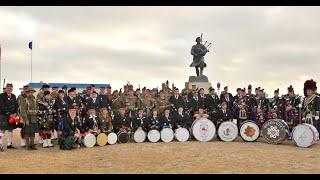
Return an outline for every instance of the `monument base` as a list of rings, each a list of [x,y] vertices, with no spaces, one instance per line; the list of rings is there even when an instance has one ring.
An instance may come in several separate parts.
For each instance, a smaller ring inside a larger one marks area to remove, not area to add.
[[[206,94],[209,93],[209,88],[213,86],[212,85],[210,82],[186,82],[186,85],[187,83],[189,89],[193,88],[192,87],[192,85],[196,85],[196,88],[201,89],[199,88],[204,88],[204,91]]]

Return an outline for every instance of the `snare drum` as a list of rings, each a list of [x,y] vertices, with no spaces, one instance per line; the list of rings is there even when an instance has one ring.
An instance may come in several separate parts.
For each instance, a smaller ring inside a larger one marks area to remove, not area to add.
[[[189,131],[185,128],[179,127],[181,128],[177,128],[175,131],[175,137],[178,141],[183,142],[187,141],[188,140],[190,136]]]
[[[100,133],[96,138],[97,140],[96,144],[100,146],[105,146],[106,145],[108,140],[108,136],[104,133]]]
[[[237,138],[238,134],[238,129],[237,125],[233,122],[229,121],[225,121],[220,124],[218,128],[218,133],[217,133],[219,137],[222,141],[229,142],[233,141]]]
[[[83,144],[84,142],[85,147],[89,147],[89,148],[93,147],[96,143],[96,139],[95,135],[91,134],[87,134],[87,136],[86,134],[83,140]]]
[[[161,140],[164,142],[171,142],[174,138],[174,133],[172,129],[170,128],[163,128],[160,133],[161,137]]]
[[[154,143],[159,141],[161,136],[159,131],[155,129],[153,129],[149,131],[147,135],[149,141]]]
[[[311,124],[303,123],[304,124],[300,124],[293,128],[292,135],[292,140],[296,146],[297,145],[299,147],[309,147],[313,145],[314,144],[316,144],[319,139],[319,133],[316,128],[312,125]]]
[[[193,136],[199,141],[204,142],[209,141],[213,139],[216,132],[216,128],[214,124],[209,120],[205,118],[197,120],[195,120],[192,125],[191,127]]]
[[[264,139],[267,143],[276,144],[282,143],[288,136],[289,132],[289,127],[287,123],[284,120],[280,119],[271,119],[269,120],[263,124],[261,132]]]
[[[138,143],[141,143],[145,141],[146,137],[146,132],[141,128],[139,128],[134,132],[133,137],[134,141]]]
[[[128,131],[120,131],[120,133],[119,131],[117,135],[118,139],[118,142],[121,143],[127,143],[129,141],[130,137],[128,133],[126,132]]]
[[[251,120],[246,120],[248,121],[244,121],[240,126],[240,136],[244,141],[249,142],[253,142],[257,140],[259,138],[260,134],[260,130],[258,126],[255,122]]]
[[[118,138],[117,140],[117,134],[113,132],[112,132],[108,134],[107,140],[108,144],[112,145],[117,143]]]

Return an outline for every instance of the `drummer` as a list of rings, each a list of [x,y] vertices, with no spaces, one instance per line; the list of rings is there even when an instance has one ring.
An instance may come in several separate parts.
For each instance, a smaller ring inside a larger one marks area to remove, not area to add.
[[[102,131],[101,127],[101,121],[99,117],[96,114],[95,106],[89,106],[87,107],[88,111],[88,115],[85,117],[84,122],[84,129],[86,133],[89,133],[97,135]]]
[[[160,117],[158,116],[158,112],[156,108],[155,107],[152,111],[152,114],[149,118],[148,116],[147,123],[147,128],[149,132],[151,130],[154,129],[160,130],[161,125],[160,124]]]
[[[170,128],[174,130],[176,127],[176,122],[172,117],[170,113],[170,109],[168,108],[167,107],[164,111],[164,115],[161,117],[160,122],[161,129],[166,128]]]
[[[110,115],[107,107],[101,107],[100,109],[99,118],[101,121],[101,131],[105,133],[107,132],[111,132],[113,127],[112,126],[112,117]]]
[[[200,105],[198,109],[198,111],[193,117],[194,121],[197,120],[204,118],[210,119],[209,118],[211,117],[209,115],[204,112],[205,108],[203,105]]]
[[[145,115],[144,110],[141,108],[138,109],[138,113],[133,119],[132,124],[133,128],[132,126],[133,131],[135,131],[140,127],[145,131],[147,130],[147,126],[146,128],[147,122],[146,123],[147,119]]]
[[[59,140],[60,148],[61,149],[70,150],[74,148],[80,148],[80,142],[81,138],[84,133],[84,131],[79,120],[77,116],[77,111],[75,106],[74,106],[69,109],[69,111],[67,117],[63,123],[64,123],[64,127],[61,135]]]
[[[226,102],[222,102],[221,104],[221,108],[218,113],[219,114],[218,116],[219,118],[217,119],[219,119],[217,123],[220,121],[221,123],[221,121],[225,122],[223,121],[228,121],[233,119],[233,116],[231,110],[227,108],[227,104]]]
[[[192,121],[190,117],[187,113],[183,112],[183,106],[179,106],[177,112],[173,114],[173,118],[176,123],[176,127],[179,128],[181,127],[189,129],[191,127]]]
[[[125,105],[121,105],[119,109],[119,113],[117,113],[114,117],[112,124],[113,124],[113,129],[115,133],[118,133],[121,129],[125,130],[129,132],[131,131],[130,122],[131,124],[130,119],[126,113],[126,107]]]

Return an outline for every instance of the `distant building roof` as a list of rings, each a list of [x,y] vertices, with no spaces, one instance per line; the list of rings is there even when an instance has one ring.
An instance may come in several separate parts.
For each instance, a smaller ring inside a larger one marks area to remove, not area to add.
[[[31,88],[39,88],[39,89],[41,88],[43,84],[49,84],[51,88],[55,86],[60,87],[58,88],[62,88],[65,84],[66,85],[68,89],[72,87],[78,88],[80,89],[84,89],[93,83],[88,84],[72,83],[30,83],[27,85]],[[95,88],[106,87],[111,86],[108,84],[92,84],[95,85]]]

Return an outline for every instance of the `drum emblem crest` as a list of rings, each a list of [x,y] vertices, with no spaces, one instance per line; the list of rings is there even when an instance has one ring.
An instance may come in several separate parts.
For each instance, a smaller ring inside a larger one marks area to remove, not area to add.
[[[208,125],[205,124],[201,124],[200,126],[200,130],[201,134],[206,134],[206,133],[208,129]]]
[[[275,126],[270,126],[267,130],[267,134],[272,138],[277,138],[279,135],[279,129]]]
[[[226,129],[225,129],[223,133],[224,133],[225,136],[229,136],[230,134],[230,129],[228,128]]]
[[[256,131],[253,127],[249,126],[247,126],[247,128],[245,130],[245,134],[250,137],[253,137],[255,135],[255,131]]]

